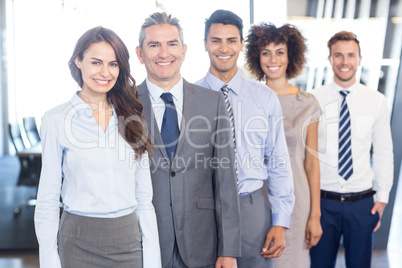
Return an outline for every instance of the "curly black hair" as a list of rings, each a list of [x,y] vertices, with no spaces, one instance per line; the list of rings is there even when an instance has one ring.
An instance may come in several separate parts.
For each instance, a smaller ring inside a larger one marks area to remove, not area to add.
[[[272,43],[277,44],[285,43],[288,51],[288,66],[286,72],[287,79],[293,78],[300,74],[306,61],[305,56],[305,52],[307,51],[306,40],[295,26],[290,24],[285,24],[278,28],[273,23],[262,23],[257,25],[253,25],[250,29],[246,41],[246,65],[252,74],[260,81],[265,79],[265,74],[262,69],[260,63],[260,53],[266,46]]]

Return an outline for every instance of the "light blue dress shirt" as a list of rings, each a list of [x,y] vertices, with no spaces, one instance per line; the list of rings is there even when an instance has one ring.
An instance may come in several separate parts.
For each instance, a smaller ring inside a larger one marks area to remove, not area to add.
[[[267,184],[269,189],[268,196],[272,210],[272,226],[283,226],[289,229],[290,219],[295,199],[293,192],[293,180],[291,168],[285,136],[282,118],[282,111],[279,100],[274,92],[267,86],[244,76],[240,68],[236,74],[227,84],[230,88],[229,95],[229,100],[232,106],[235,124],[238,174],[239,184],[239,194],[244,195],[255,191],[263,187],[263,180],[267,180]],[[195,84],[217,91],[219,91],[226,84],[208,71],[207,75]]]
[[[135,152],[121,136],[118,131],[118,121],[114,110],[105,133],[93,117],[91,107],[80,98],[77,92],[70,101],[56,107],[45,113],[41,128],[42,148],[42,169],[39,186],[35,214],[35,230],[39,242],[40,264],[42,268],[51,268],[60,267],[57,242],[57,235],[59,227],[59,197],[62,196],[64,210],[70,213],[90,217],[96,217],[113,218],[127,215],[135,211],[138,217],[142,231],[143,253],[144,267],[161,267],[159,240],[155,213],[152,203],[152,187],[148,154],[144,153],[139,159],[135,160]]]
[[[183,79],[181,78],[177,84],[172,87],[169,91],[166,91],[151,82],[146,77],[146,82],[147,86],[150,96],[151,103],[154,111],[155,119],[160,131],[161,127],[165,110],[165,103],[160,96],[164,93],[169,92],[173,95],[173,100],[176,108],[179,125],[179,131],[181,128],[182,117],[183,103]]]

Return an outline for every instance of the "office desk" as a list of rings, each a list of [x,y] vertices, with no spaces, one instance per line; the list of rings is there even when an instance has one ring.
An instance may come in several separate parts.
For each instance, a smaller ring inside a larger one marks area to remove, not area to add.
[[[38,143],[37,144],[29,148],[27,148],[22,151],[17,153],[16,155],[19,157],[41,157],[42,151],[41,145],[42,144]]]

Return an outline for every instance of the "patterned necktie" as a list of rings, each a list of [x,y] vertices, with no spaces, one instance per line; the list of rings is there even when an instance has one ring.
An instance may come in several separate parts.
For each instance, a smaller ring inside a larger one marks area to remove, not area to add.
[[[230,124],[232,136],[234,147],[235,162],[235,166],[236,178],[237,184],[239,183],[238,180],[237,159],[236,141],[235,132],[235,127],[233,111],[229,100],[228,94],[230,90],[229,86],[228,85],[224,85],[221,89],[222,93],[223,93],[225,102],[227,109],[228,115],[230,120]]]
[[[173,101],[173,95],[170,93],[164,93],[160,96],[165,103],[165,111],[163,117],[162,125],[161,130],[161,135],[170,161],[172,161],[175,151],[179,134],[178,122],[177,113],[175,105]]]
[[[347,103],[346,102],[346,97],[349,93],[349,91],[343,90],[339,92],[343,97],[343,101],[342,101],[340,114],[339,125],[339,161],[338,172],[340,176],[347,180],[353,173],[353,165],[351,145],[351,131],[350,116]]]

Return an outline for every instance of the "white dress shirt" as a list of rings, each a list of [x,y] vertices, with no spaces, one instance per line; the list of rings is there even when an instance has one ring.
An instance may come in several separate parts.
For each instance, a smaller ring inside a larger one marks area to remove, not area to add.
[[[320,119],[319,126],[319,152],[321,179],[321,189],[341,193],[350,193],[363,191],[373,187],[377,191],[376,200],[387,204],[390,190],[393,182],[393,149],[390,126],[390,115],[385,96],[377,91],[371,90],[362,84],[356,83],[352,87],[343,89],[334,83],[320,87],[312,91],[312,93],[320,103],[323,113]],[[351,122],[353,173],[349,180],[344,180],[338,173],[338,133],[340,106],[342,102],[343,98],[339,92],[341,90],[349,90],[346,100],[350,114]],[[373,153],[372,157],[373,165],[373,169],[371,166],[371,159],[370,154],[371,146],[373,146]]]
[[[147,77],[146,82],[150,94],[150,98],[154,113],[157,124],[161,131],[161,127],[165,110],[165,103],[160,96],[164,93],[168,92],[172,94],[174,103],[176,107],[177,114],[179,125],[179,131],[181,128],[182,117],[183,103],[183,79],[181,78],[177,84],[172,88],[168,91],[166,91],[151,82],[150,82]],[[152,122],[150,126],[153,126]]]
[[[158,232],[155,213],[152,203],[152,187],[148,154],[146,153],[136,160],[134,151],[121,136],[118,131],[118,121],[114,109],[105,133],[92,116],[92,109],[76,93],[71,100],[46,112],[41,126],[42,148],[42,168],[38,192],[35,214],[35,229],[39,244],[40,264],[42,268],[55,268],[60,267],[60,261],[58,253],[57,237],[59,226],[59,199],[62,195],[64,210],[73,214],[90,217],[96,217],[113,218],[127,215],[135,211],[138,217],[142,231],[143,259],[145,267],[160,267],[161,263]]]

